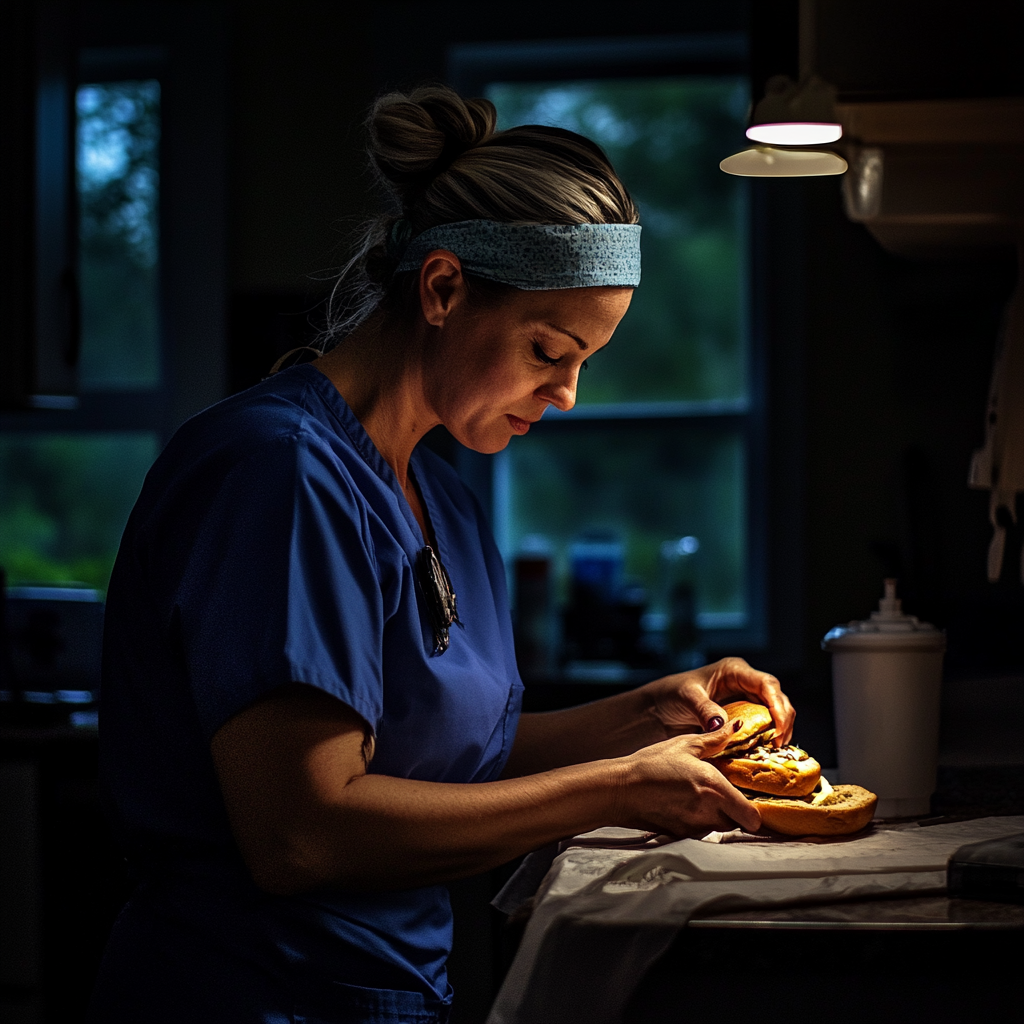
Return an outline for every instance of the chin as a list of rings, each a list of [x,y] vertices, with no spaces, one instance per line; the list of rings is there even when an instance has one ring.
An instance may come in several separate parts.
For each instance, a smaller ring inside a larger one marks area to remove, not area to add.
[[[508,445],[512,437],[506,429],[469,434],[458,433],[450,431],[457,441],[465,447],[482,454],[491,455],[504,450]]]
[[[512,437],[506,437],[499,439],[489,439],[476,443],[467,444],[466,446],[479,453],[488,455],[495,454],[505,449],[509,443]]]

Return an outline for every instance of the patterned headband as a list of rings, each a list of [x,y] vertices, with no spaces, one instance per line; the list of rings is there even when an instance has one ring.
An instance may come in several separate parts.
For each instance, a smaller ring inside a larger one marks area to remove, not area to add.
[[[435,226],[414,237],[402,255],[396,272],[419,269],[425,256],[433,250],[445,249],[458,256],[466,272],[524,290],[549,290],[606,286],[637,286],[640,281],[640,226],[624,224],[582,224],[576,225],[510,224],[484,220],[469,220]]]

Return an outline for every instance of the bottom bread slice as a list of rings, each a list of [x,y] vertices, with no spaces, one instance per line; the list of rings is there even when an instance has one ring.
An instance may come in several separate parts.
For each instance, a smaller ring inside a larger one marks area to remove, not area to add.
[[[758,809],[764,826],[774,831],[787,835],[841,835],[850,834],[864,828],[872,820],[878,797],[864,788],[854,785],[836,785],[826,802],[813,804],[804,799],[775,797],[754,793],[745,794]]]

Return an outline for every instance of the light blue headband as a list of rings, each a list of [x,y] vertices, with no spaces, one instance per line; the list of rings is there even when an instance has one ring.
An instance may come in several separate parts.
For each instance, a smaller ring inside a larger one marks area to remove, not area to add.
[[[484,220],[468,220],[432,227],[412,239],[402,256],[396,272],[419,269],[425,256],[433,250],[445,249],[458,256],[466,272],[524,290],[548,290],[605,286],[637,286],[640,281],[640,226],[628,224],[582,224],[578,225],[510,224]]]

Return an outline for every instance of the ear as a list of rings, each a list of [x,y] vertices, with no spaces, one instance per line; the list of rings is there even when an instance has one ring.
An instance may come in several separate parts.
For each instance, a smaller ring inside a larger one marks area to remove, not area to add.
[[[435,250],[428,254],[421,266],[419,280],[419,293],[422,311],[425,319],[432,326],[441,327],[454,308],[464,299],[466,289],[459,257],[446,250]]]

